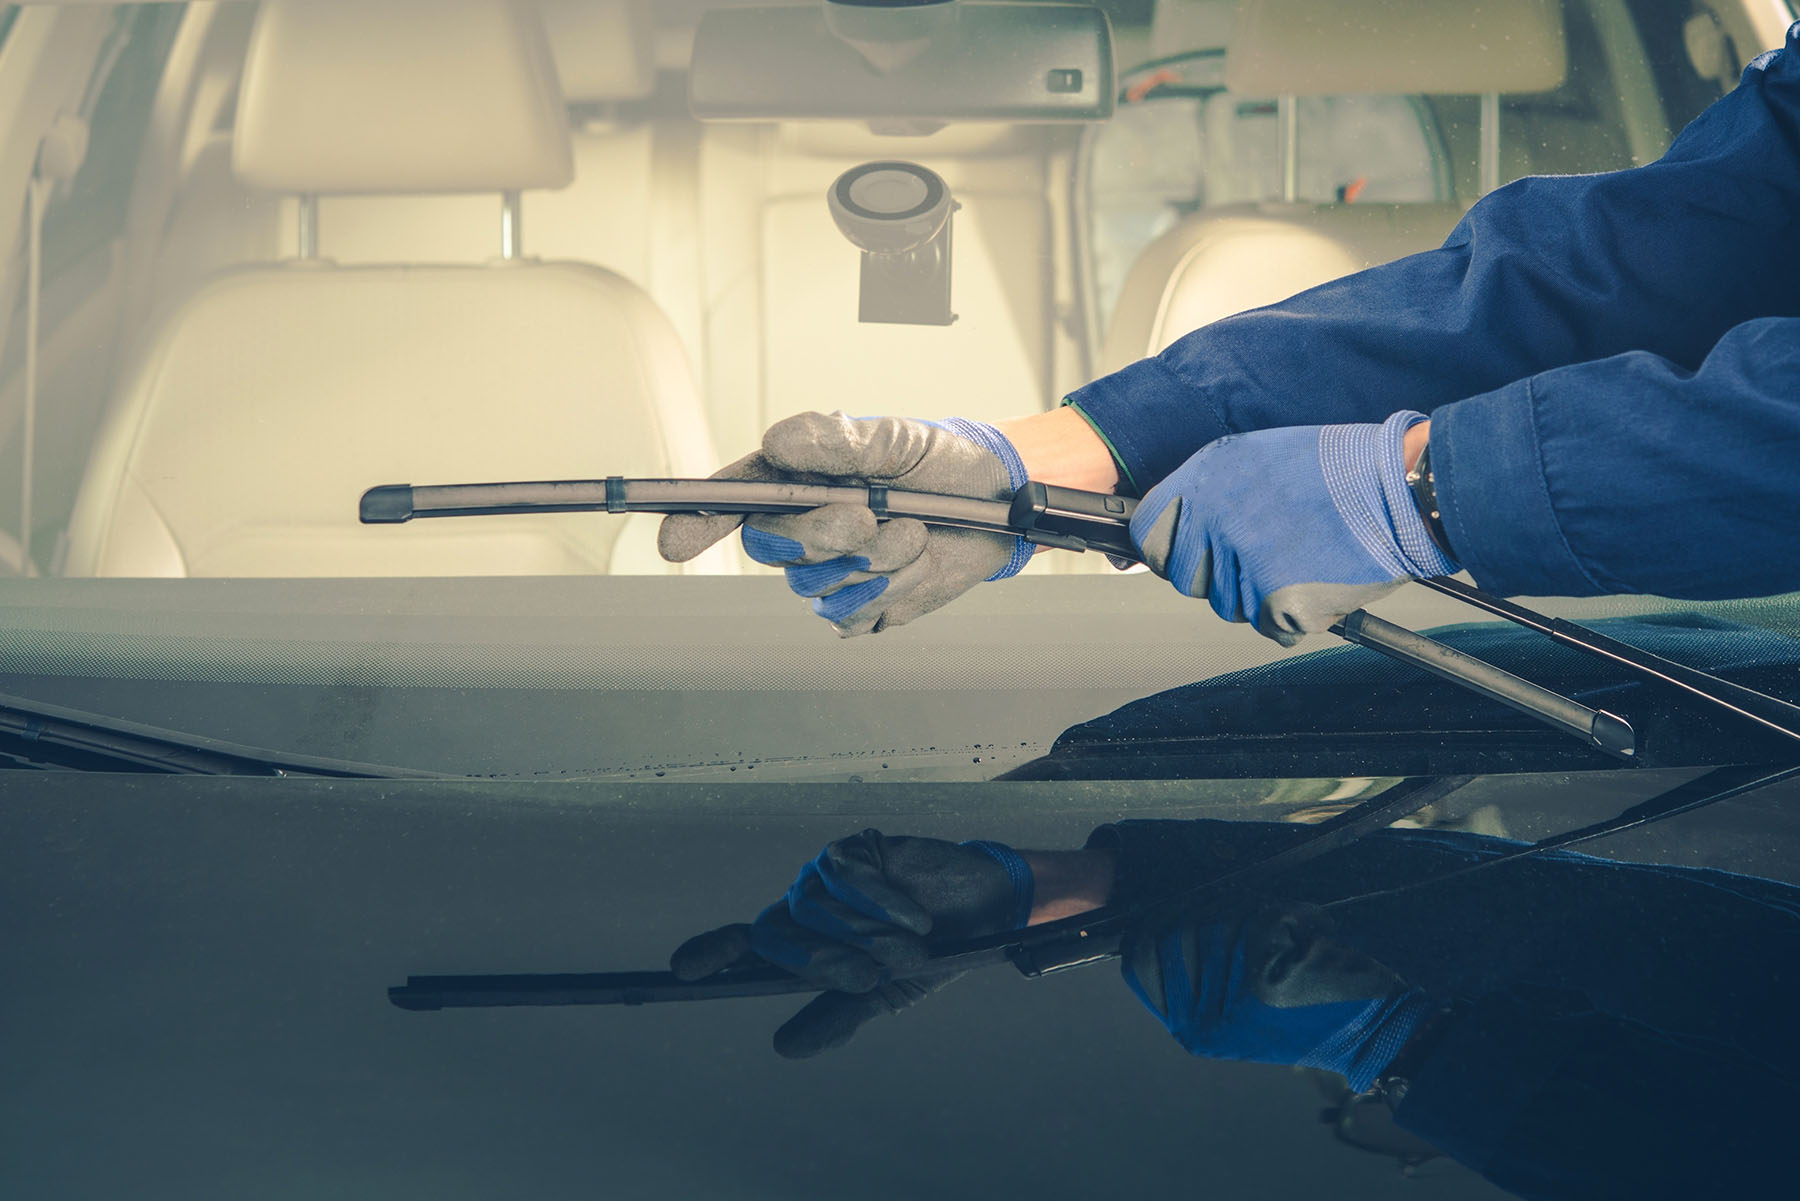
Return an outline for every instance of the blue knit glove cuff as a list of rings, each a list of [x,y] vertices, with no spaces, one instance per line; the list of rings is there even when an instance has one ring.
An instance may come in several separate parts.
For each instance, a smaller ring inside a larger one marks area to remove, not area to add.
[[[986,423],[960,418],[949,418],[928,423],[976,444],[994,454],[1006,468],[1013,492],[1023,486],[1029,478],[1021,458],[1012,443],[995,427]],[[1035,547],[1023,538],[1019,538],[1008,563],[987,580],[992,581],[1017,575],[1032,559]]]
[[[1373,1001],[1364,1011],[1298,1062],[1297,1066],[1318,1068],[1344,1075],[1353,1093],[1362,1093],[1371,1088],[1382,1072],[1397,1056],[1434,1009],[1421,990],[1414,988],[1393,996]]]
[[[1022,929],[1027,926],[1034,903],[1035,881],[1030,867],[1018,852],[1003,844],[982,840],[974,840],[960,845],[984,851],[1006,870],[1013,887],[1015,906],[1009,929]]]
[[[1433,541],[1406,482],[1403,443],[1406,431],[1427,417],[1422,413],[1402,410],[1379,425],[1334,425],[1320,428],[1320,460],[1331,499],[1360,545],[1392,578],[1440,576],[1455,573],[1460,567]]]

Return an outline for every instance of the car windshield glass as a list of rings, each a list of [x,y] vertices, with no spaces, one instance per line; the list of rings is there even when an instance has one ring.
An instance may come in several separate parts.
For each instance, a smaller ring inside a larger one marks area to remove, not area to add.
[[[3,1092],[21,1195],[639,1195],[1094,1196],[1143,1187],[1245,1196],[1376,1196],[1400,1169],[1453,1196],[1651,1194],[1707,1159],[1763,1169],[1745,1114],[1789,1108],[1800,1063],[1746,1070],[1779,1035],[1768,952],[1797,934],[1800,596],[1780,573],[1793,528],[1757,463],[1791,436],[1723,421],[1768,400],[1767,343],[1750,344],[1729,396],[1682,392],[1717,343],[1792,319],[1774,249],[1717,287],[1715,226],[1773,220],[1787,176],[1683,190],[1669,147],[1724,144],[1796,13],[1768,0],[1488,0],[1468,8],[1368,0],[237,0],[108,4],[46,0],[0,14],[0,736],[0,879],[17,934],[5,956],[14,1084]],[[1182,475],[1207,452],[1299,430],[1314,510],[1344,527],[1330,546],[1275,502],[1294,459]],[[1686,416],[1604,420],[1607,382],[1538,393],[1534,380],[1595,361],[1673,384]],[[1646,226],[1647,194],[1538,209],[1516,198],[1641,167],[1693,226]],[[1674,1079],[1744,1099],[1713,1116],[1623,1104]],[[662,1003],[700,978],[770,995]],[[1465,503],[1455,481],[1478,467],[1522,473]],[[1445,576],[1527,598],[1516,621]],[[1579,456],[1551,461],[1561,421],[1592,424]],[[1620,1105],[1617,1130],[1575,1120],[1589,1095]],[[986,955],[953,989],[930,955]],[[1448,407],[1488,422],[1451,441]],[[1229,485],[1242,513],[1196,499]]]

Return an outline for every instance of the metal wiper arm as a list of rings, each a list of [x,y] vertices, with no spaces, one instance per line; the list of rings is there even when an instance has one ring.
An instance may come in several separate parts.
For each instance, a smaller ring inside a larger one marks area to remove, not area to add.
[[[1422,585],[1542,634],[1559,643],[1623,666],[1639,676],[1671,685],[1688,694],[1778,734],[1800,741],[1800,706],[1662,657],[1561,618],[1552,618],[1449,577],[1419,579]]]

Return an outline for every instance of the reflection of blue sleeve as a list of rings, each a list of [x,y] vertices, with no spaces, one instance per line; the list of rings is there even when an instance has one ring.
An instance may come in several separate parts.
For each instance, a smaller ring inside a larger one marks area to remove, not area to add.
[[[1800,526],[1792,459],[1800,442],[1800,407],[1790,383],[1800,365],[1800,242],[1792,228],[1800,203],[1800,25],[1784,51],[1757,61],[1738,88],[1691,124],[1658,163],[1621,173],[1517,180],[1476,205],[1441,248],[1332,282],[1280,304],[1208,325],[1155,356],[1087,386],[1071,398],[1108,438],[1137,487],[1147,489],[1212,439],[1236,431],[1324,422],[1377,421],[1408,407],[1433,414],[1432,452],[1452,546],[1482,584],[1507,592],[1653,591],[1695,597],[1760,594],[1800,586]]]
[[[1574,996],[1517,992],[1486,998],[1455,1018],[1420,1064],[1395,1115],[1397,1123],[1509,1191],[1534,1201],[1752,1196],[1758,1184],[1788,1192],[1791,1154],[1784,1115],[1792,1116],[1800,1081],[1753,1057],[1596,1013]]]
[[[1501,868],[1335,910],[1333,939],[1384,963],[1436,1001],[1464,1006],[1425,1051],[1396,1117],[1407,1129],[1510,1189],[1532,1198],[1747,1196],[1785,1146],[1800,1087],[1800,1041],[1793,1036],[1792,1003],[1800,981],[1800,886],[1709,869],[1617,862],[1570,852],[1552,852]],[[1112,902],[1131,905],[1225,873],[1310,837],[1307,826],[1261,822],[1133,820],[1099,827],[1088,844],[1114,850],[1119,872]],[[1518,843],[1451,830],[1384,830],[1295,871],[1281,886],[1283,898],[1321,904],[1371,890],[1421,882],[1504,852]]]

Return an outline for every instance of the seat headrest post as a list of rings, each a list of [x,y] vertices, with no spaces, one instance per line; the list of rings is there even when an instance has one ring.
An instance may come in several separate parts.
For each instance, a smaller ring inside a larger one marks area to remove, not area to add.
[[[300,193],[297,199],[297,256],[304,261],[319,258],[319,206],[317,193]]]
[[[1281,169],[1282,200],[1287,203],[1295,203],[1298,199],[1298,139],[1297,98],[1291,94],[1282,94],[1277,100],[1278,155]]]
[[[520,190],[508,190],[502,193],[501,216],[501,259],[510,261],[522,257],[522,199]]]
[[[1499,93],[1487,92],[1480,96],[1479,144],[1479,193],[1484,196],[1496,189],[1500,183],[1500,134],[1499,130],[1500,120]]]

